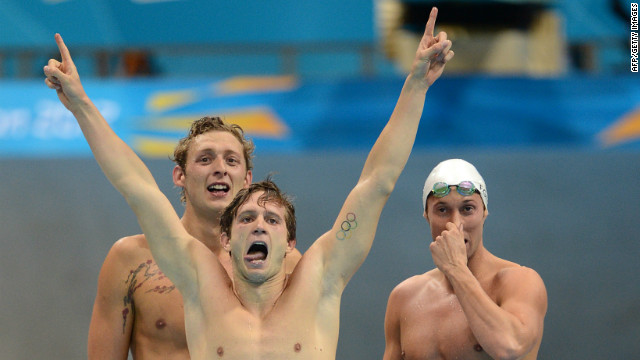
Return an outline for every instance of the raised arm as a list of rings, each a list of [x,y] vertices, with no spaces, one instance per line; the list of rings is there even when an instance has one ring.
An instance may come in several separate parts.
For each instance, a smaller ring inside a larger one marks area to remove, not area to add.
[[[321,237],[309,250],[313,252],[321,252],[324,265],[325,282],[338,291],[342,291],[351,277],[366,258],[372,244],[381,212],[399,177],[407,161],[413,145],[422,113],[427,90],[441,75],[446,62],[452,58],[451,43],[444,32],[434,37],[433,33],[438,10],[433,7],[423,37],[418,48],[411,72],[406,79],[396,106],[389,120],[369,154],[358,182],[347,198],[332,229]]]
[[[98,163],[113,186],[123,195],[135,213],[149,243],[153,255],[160,267],[172,280],[184,295],[185,284],[195,284],[195,270],[188,251],[192,243],[199,243],[186,232],[168,199],[162,194],[146,166],[130,147],[119,138],[113,131],[84,91],[79,75],[69,52],[60,35],[56,34],[55,39],[61,53],[61,62],[51,59],[44,68],[46,86],[55,89],[60,100],[75,117]]]

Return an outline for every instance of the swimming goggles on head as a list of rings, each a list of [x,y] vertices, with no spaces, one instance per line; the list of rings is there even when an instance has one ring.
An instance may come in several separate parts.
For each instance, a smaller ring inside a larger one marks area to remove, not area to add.
[[[458,193],[464,196],[469,196],[473,195],[476,190],[474,184],[470,181],[463,181],[456,185],[449,185],[444,182],[438,182],[434,184],[432,192],[435,197],[441,198],[449,194],[451,190],[450,186],[455,186]]]

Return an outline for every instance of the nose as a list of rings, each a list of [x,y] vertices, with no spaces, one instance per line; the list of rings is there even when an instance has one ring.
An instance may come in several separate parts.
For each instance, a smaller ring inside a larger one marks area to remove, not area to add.
[[[265,226],[265,222],[263,218],[259,216],[255,223],[256,226],[252,233],[257,235],[258,234],[262,234],[266,233]]]
[[[224,158],[220,156],[217,156],[213,162],[214,164],[214,175],[223,175],[221,176],[227,175],[226,163]]]
[[[450,222],[451,222],[458,227],[462,222],[462,217],[459,211],[453,211],[451,217]]]
[[[265,234],[266,232],[262,226],[258,226],[251,232],[255,235]]]

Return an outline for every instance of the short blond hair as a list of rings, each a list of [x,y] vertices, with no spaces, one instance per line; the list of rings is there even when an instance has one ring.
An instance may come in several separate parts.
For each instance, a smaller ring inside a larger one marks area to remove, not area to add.
[[[218,117],[209,117],[207,116],[193,122],[186,137],[182,138],[175,147],[173,156],[170,158],[186,173],[186,163],[190,146],[194,139],[199,135],[212,131],[218,131],[229,132],[239,141],[243,148],[243,154],[246,166],[246,171],[253,170],[253,152],[255,148],[253,141],[245,137],[243,129],[238,125],[229,123]],[[184,187],[181,191],[181,202],[186,203],[186,197]]]

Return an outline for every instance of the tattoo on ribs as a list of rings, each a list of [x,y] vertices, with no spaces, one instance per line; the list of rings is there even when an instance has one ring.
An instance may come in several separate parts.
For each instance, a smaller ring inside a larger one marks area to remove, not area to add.
[[[124,309],[122,310],[123,324],[123,335],[125,332],[127,319],[129,314],[133,312],[133,295],[143,284],[149,280],[154,281],[159,281],[167,278],[159,268],[158,265],[151,260],[148,260],[140,264],[135,270],[131,270],[125,282],[127,286],[127,294],[123,297]],[[153,292],[161,294],[169,293],[176,288],[172,283],[171,285],[158,285],[146,291],[146,293]]]
[[[358,226],[355,213],[349,212],[346,216],[346,220],[341,223],[341,228],[336,234],[336,238],[339,240],[351,239],[352,234],[351,230],[356,229]]]

